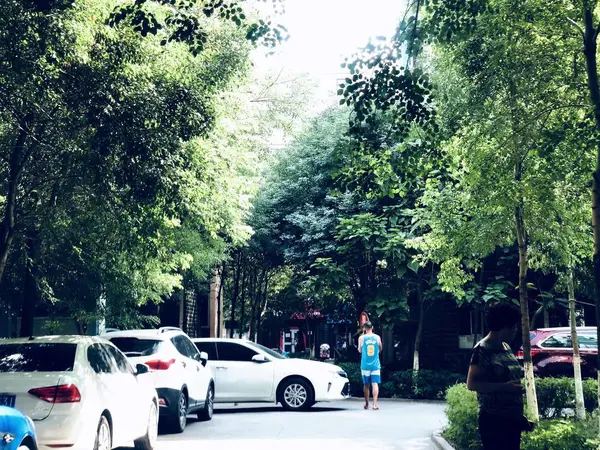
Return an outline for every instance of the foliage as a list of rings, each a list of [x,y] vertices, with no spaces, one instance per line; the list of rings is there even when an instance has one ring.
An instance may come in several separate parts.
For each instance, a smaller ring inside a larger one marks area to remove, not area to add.
[[[545,419],[565,418],[571,416],[575,400],[575,394],[574,379],[564,377],[562,378],[540,378],[536,380],[536,389],[541,417]],[[597,408],[597,380],[593,379],[588,379],[584,381],[584,395],[586,410],[591,413]]]
[[[573,422],[565,420],[555,420],[551,421],[542,421],[538,427],[532,432],[524,435],[522,441],[522,448],[525,450],[544,450],[548,449],[557,450],[570,450],[574,449],[589,450],[594,450],[598,448],[598,443],[591,439],[587,439],[582,426]]]
[[[382,398],[395,398],[416,399],[439,400],[444,399],[449,388],[457,384],[465,381],[464,375],[443,371],[420,370],[416,376],[413,370],[393,371],[388,371],[384,368],[383,372],[381,389],[380,394]],[[359,396],[362,391],[362,378],[359,363],[340,363],[340,367],[344,369],[348,375],[351,385],[351,389],[355,396]]]
[[[482,448],[478,432],[478,405],[476,393],[472,392],[467,389],[465,384],[459,384],[449,389],[446,398],[447,405],[446,413],[448,420],[448,425],[444,431],[444,437],[458,449],[463,450],[481,450]]]

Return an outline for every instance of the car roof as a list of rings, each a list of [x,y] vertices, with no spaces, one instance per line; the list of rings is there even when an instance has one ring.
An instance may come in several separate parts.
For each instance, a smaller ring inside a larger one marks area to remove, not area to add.
[[[165,327],[157,329],[142,329],[132,330],[116,331],[103,334],[102,337],[106,339],[119,338],[124,338],[128,337],[133,338],[142,338],[160,340],[164,340],[177,335],[185,334],[182,330],[174,327]]]
[[[541,328],[536,330],[532,330],[532,331],[537,332],[542,332],[546,333],[553,332],[570,332],[572,328],[568,327],[556,327],[552,328]],[[577,327],[576,329],[578,332],[583,331],[596,331],[598,327]]]
[[[192,338],[193,343],[194,342],[233,342],[250,343],[254,343],[246,339],[232,338]]]
[[[8,344],[31,343],[53,343],[76,344],[88,343],[103,342],[107,342],[99,337],[94,336],[72,335],[53,335],[51,336],[35,336],[27,338],[0,339],[0,344]]]

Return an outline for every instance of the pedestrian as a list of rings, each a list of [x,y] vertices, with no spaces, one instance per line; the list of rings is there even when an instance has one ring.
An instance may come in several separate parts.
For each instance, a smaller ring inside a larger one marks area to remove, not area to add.
[[[361,372],[363,381],[365,402],[364,409],[369,409],[369,404],[370,390],[372,390],[373,398],[373,410],[379,410],[378,402],[379,390],[379,385],[381,382],[381,367],[379,355],[383,348],[381,337],[373,333],[373,327],[372,323],[367,321],[363,325],[363,335],[359,336],[358,349],[361,354]]]
[[[522,370],[520,365],[508,344],[514,338],[520,318],[519,310],[508,304],[498,304],[490,308],[487,315],[489,334],[474,347],[468,373],[467,386],[469,390],[477,392],[479,407],[479,431],[484,450],[519,450],[522,431],[531,430],[531,424],[523,414],[523,406]]]

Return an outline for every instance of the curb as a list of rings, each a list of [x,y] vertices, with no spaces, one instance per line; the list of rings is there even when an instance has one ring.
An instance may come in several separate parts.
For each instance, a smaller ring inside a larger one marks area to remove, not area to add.
[[[438,450],[456,450],[441,436],[442,432],[443,431],[439,430],[435,432],[434,432],[431,438],[432,441]]]

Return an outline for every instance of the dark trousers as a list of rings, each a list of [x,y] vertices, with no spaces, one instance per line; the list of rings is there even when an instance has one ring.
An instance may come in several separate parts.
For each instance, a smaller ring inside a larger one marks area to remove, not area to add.
[[[520,450],[520,444],[522,429],[522,424],[520,420],[512,419],[488,414],[481,412],[479,418],[479,431],[484,450]]]

